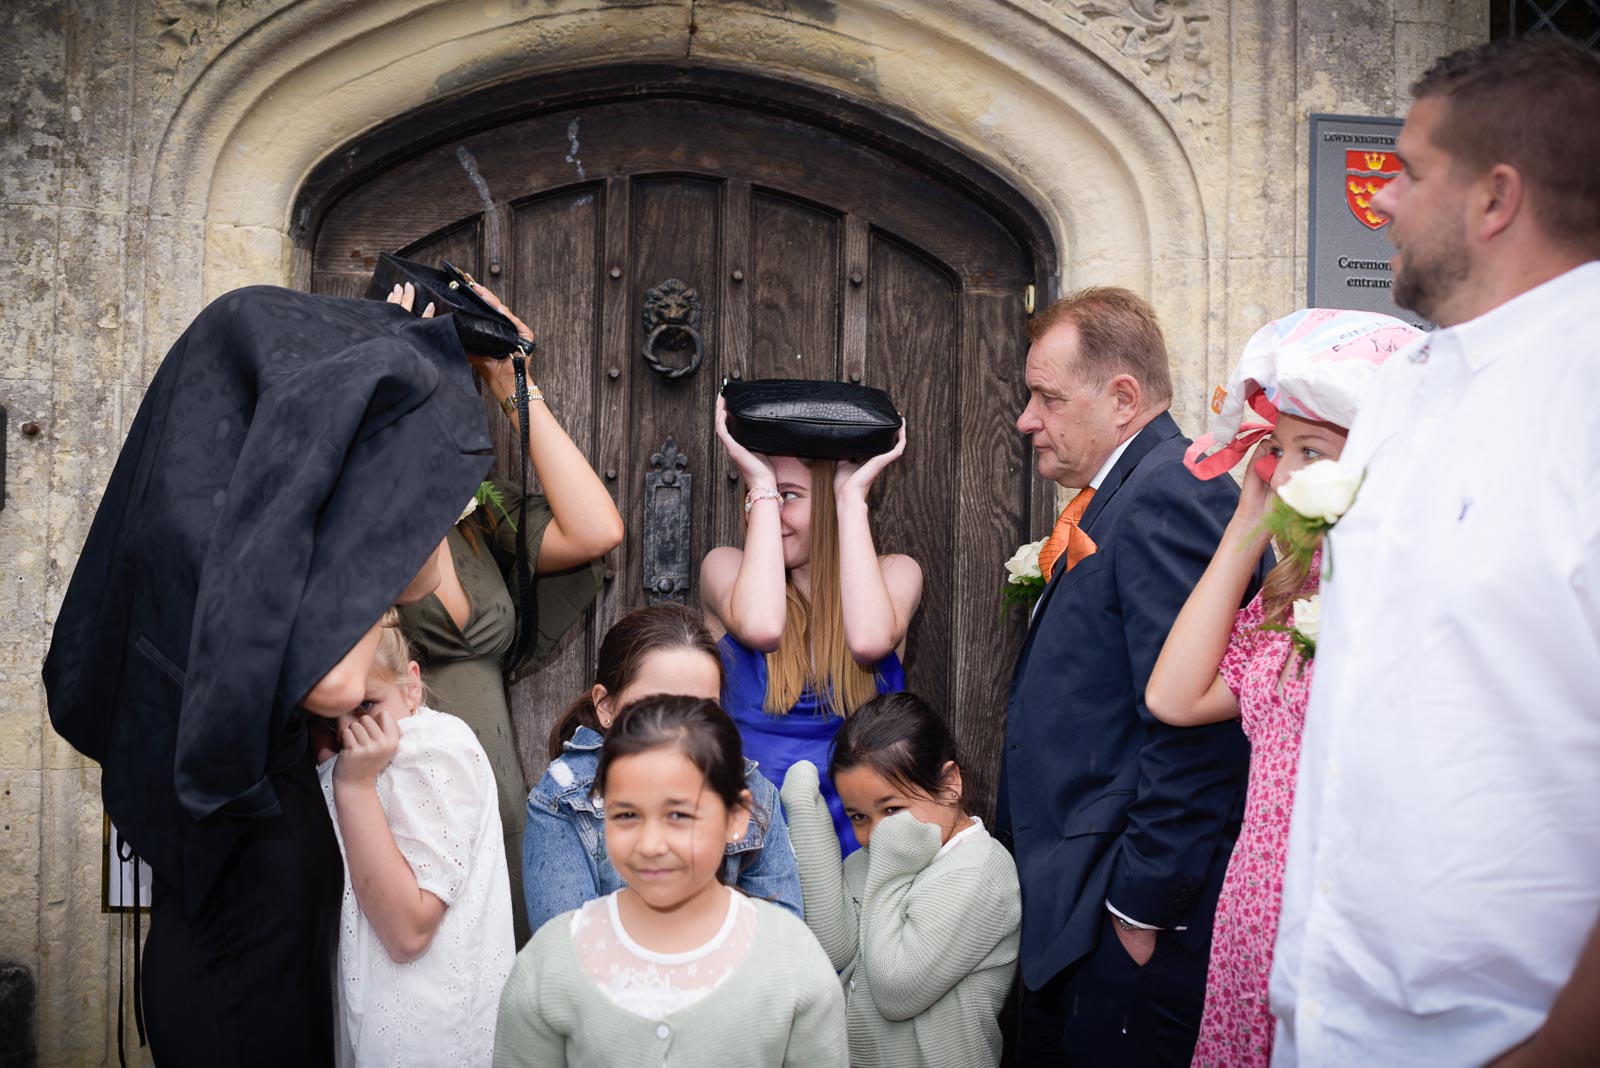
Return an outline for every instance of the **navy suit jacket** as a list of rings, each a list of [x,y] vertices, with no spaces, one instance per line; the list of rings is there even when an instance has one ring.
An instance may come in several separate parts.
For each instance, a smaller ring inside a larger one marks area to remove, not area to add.
[[[1098,549],[1069,571],[1057,571],[1037,606],[1011,682],[997,824],[1012,840],[1023,896],[1021,967],[1026,986],[1036,990],[1093,949],[1109,922],[1107,900],[1129,918],[1164,929],[1201,952],[1209,936],[1215,903],[1241,817],[1249,750],[1238,721],[1176,729],[1153,719],[1145,706],[1144,689],[1173,621],[1212,557],[1238,499],[1233,479],[1198,480],[1181,463],[1188,441],[1165,412],[1139,432],[1103,482],[1080,523]],[[1252,597],[1267,564],[1264,560],[1246,597]]]

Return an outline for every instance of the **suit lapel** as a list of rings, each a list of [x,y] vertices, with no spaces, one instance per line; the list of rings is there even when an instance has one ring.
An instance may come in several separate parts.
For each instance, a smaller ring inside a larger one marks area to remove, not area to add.
[[[1078,524],[1087,533],[1112,498],[1131,475],[1139,463],[1160,443],[1180,434],[1179,428],[1168,412],[1163,411],[1137,434],[1102,483]],[[1047,608],[1047,603],[1068,573],[1068,569],[1062,567],[1052,578],[1030,616],[1029,630],[1018,660],[1019,664],[1025,660],[1031,648],[1035,627]]]

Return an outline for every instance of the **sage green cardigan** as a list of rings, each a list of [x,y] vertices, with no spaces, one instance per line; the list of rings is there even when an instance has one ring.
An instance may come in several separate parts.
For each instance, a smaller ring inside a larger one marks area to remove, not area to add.
[[[1013,859],[997,841],[984,835],[959,844],[941,856],[939,828],[916,821],[909,812],[896,813],[876,826],[870,845],[841,862],[837,840],[814,765],[802,760],[789,768],[781,793],[799,866],[806,921],[840,973],[846,992],[850,1061],[853,1068],[971,1068],[999,1065],[1002,1047],[997,1018],[1013,982],[1020,943],[1020,887]]]
[[[833,969],[805,924],[783,909],[755,898],[759,919],[755,939],[745,960],[716,990],[688,1007],[658,1020],[639,1016],[616,1005],[582,969],[571,936],[572,911],[546,922],[517,956],[501,996],[494,1045],[494,1068],[637,1068],[721,1066],[744,1068],[847,1068],[843,997]]]

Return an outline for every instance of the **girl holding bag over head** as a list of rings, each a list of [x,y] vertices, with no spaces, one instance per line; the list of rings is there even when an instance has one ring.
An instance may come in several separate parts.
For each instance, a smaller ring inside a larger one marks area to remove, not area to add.
[[[738,442],[729,431],[726,403],[718,397],[717,435],[744,480],[746,525],[743,548],[719,547],[702,561],[700,587],[707,624],[722,650],[727,674],[722,704],[739,727],[746,752],[780,788],[789,766],[802,759],[825,767],[833,738],[846,717],[873,696],[905,688],[900,656],[922,593],[922,568],[907,555],[878,555],[869,521],[868,493],[875,479],[904,452],[906,441],[903,423],[893,449],[864,460],[819,460],[757,454]],[[842,854],[859,848],[842,806],[830,783],[822,784]]]
[[[1277,495],[1295,474],[1320,461],[1338,460],[1363,389],[1390,355],[1422,335],[1397,319],[1368,313],[1307,309],[1268,324],[1253,336],[1230,380],[1211,432],[1193,444],[1184,462],[1201,479],[1222,476],[1260,438],[1245,474],[1239,504],[1210,563],[1169,632],[1146,689],[1147,708],[1160,720],[1179,727],[1239,719],[1252,748],[1243,823],[1226,872],[1215,918],[1201,1027],[1192,1063],[1207,1068],[1264,1068],[1270,1061],[1274,1024],[1268,1004],[1268,981],[1280,907],[1299,752],[1315,662],[1301,651],[1315,646],[1311,604],[1319,586],[1323,552],[1286,555],[1270,573],[1254,600],[1239,608],[1254,566],[1271,539],[1262,522]],[[1240,426],[1247,405],[1270,421],[1267,425]],[[1199,455],[1214,442],[1225,447],[1209,458]]]

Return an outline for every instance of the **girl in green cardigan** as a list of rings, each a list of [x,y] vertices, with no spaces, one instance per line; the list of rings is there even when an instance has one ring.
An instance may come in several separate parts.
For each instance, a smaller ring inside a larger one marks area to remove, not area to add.
[[[803,922],[776,905],[749,897],[719,881],[727,844],[741,839],[749,828],[752,804],[737,727],[713,700],[680,696],[653,696],[631,703],[619,712],[606,734],[594,779],[593,795],[604,804],[607,853],[626,886],[547,921],[518,955],[503,991],[494,1042],[496,1068],[527,1068],[737,1065],[741,1068],[844,1068],[847,1062],[843,995],[828,960]]]
[[[1002,1044],[996,1019],[1009,991],[1017,961],[1021,915],[1020,890],[1013,858],[963,806],[961,769],[948,727],[924,701],[910,693],[889,693],[867,701],[839,729],[829,771],[862,848],[842,862],[814,765],[804,761],[791,766],[781,792],[800,869],[806,920],[831,959],[846,992],[850,1062],[854,1068],[972,1068],[999,1065]]]

